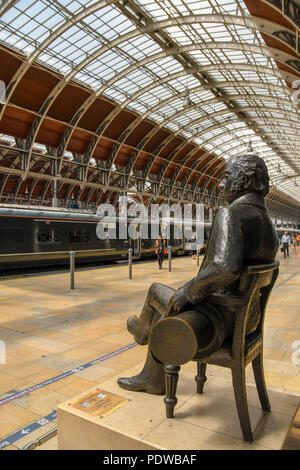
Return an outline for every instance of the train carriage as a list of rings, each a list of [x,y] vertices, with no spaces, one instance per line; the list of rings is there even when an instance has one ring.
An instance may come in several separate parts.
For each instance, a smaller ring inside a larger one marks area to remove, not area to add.
[[[146,239],[139,237],[122,239],[118,236],[120,219],[116,218],[109,220],[116,225],[116,238],[100,239],[97,235],[97,225],[100,220],[99,216],[86,211],[54,208],[39,208],[34,206],[23,208],[19,206],[1,206],[0,207],[0,271],[19,268],[28,268],[38,266],[66,265],[69,260],[69,252],[73,249],[76,253],[76,264],[103,261],[116,261],[128,258],[128,248],[133,248],[133,259],[142,259],[155,257],[155,240],[150,238]],[[174,222],[169,220],[170,230],[167,245],[172,245],[172,256],[187,252],[184,238],[175,238],[176,234],[174,227]],[[140,224],[138,219],[128,219],[127,224],[131,223],[135,224],[138,231]],[[149,237],[151,236],[150,225],[147,221]],[[163,232],[163,223],[160,223],[159,232]],[[206,245],[205,239],[202,248]]]

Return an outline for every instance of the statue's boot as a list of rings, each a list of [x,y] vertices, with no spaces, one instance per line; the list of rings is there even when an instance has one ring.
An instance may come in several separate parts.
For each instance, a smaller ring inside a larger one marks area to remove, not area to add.
[[[143,368],[141,372],[137,375],[132,377],[126,378],[119,378],[117,382],[121,388],[133,391],[142,391],[147,393],[161,395],[165,394],[165,383],[163,365],[155,359],[148,349],[148,354]]]
[[[136,342],[141,345],[146,345],[148,342],[150,332],[154,313],[154,311],[149,305],[148,307],[144,307],[143,311],[139,317],[133,315],[128,317],[127,324],[127,328],[129,332],[133,335]]]

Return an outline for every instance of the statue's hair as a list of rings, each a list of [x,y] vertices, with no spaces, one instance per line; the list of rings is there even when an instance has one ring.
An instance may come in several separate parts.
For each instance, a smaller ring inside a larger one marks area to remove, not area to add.
[[[266,196],[269,192],[269,176],[267,167],[263,159],[253,154],[246,154],[236,158],[232,170],[233,182],[231,188],[231,193],[241,193],[251,191]]]

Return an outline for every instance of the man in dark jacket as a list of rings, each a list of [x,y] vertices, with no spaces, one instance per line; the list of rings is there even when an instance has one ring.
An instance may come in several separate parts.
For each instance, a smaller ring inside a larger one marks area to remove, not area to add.
[[[214,220],[205,256],[197,276],[176,291],[164,285],[156,283],[151,285],[143,308],[140,317],[133,316],[128,319],[128,330],[132,333],[139,344],[147,344],[152,328],[158,320],[169,316],[173,316],[187,310],[191,310],[213,294],[225,298],[236,293],[239,277],[244,266],[259,264],[270,263],[274,261],[278,248],[278,238],[266,208],[264,197],[269,193],[269,178],[267,168],[263,160],[254,154],[247,154],[230,159],[227,163],[223,179],[219,186],[223,189],[224,197],[229,204],[218,212]],[[141,373],[134,377],[118,379],[118,384],[123,388],[136,391],[145,391],[149,393],[161,394],[165,392],[164,376],[162,364],[155,358],[149,349],[145,365]],[[225,338],[232,337],[235,318],[226,307],[222,308],[222,301],[217,304],[223,317],[225,326]],[[251,313],[247,327],[247,333],[254,331],[259,321],[259,309],[255,309]]]
[[[164,256],[166,253],[166,249],[165,244],[166,244],[165,240],[162,239],[162,235],[159,235],[159,236],[155,243],[157,259],[158,259],[159,268],[161,271],[164,258]]]

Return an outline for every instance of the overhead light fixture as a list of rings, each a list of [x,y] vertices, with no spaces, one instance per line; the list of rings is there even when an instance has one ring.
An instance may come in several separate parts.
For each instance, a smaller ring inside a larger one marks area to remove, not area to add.
[[[186,108],[192,105],[192,103],[190,99],[190,96],[188,87],[185,88],[184,99],[184,107]]]
[[[248,144],[247,152],[253,152],[253,150],[254,152],[253,147],[251,139]]]

